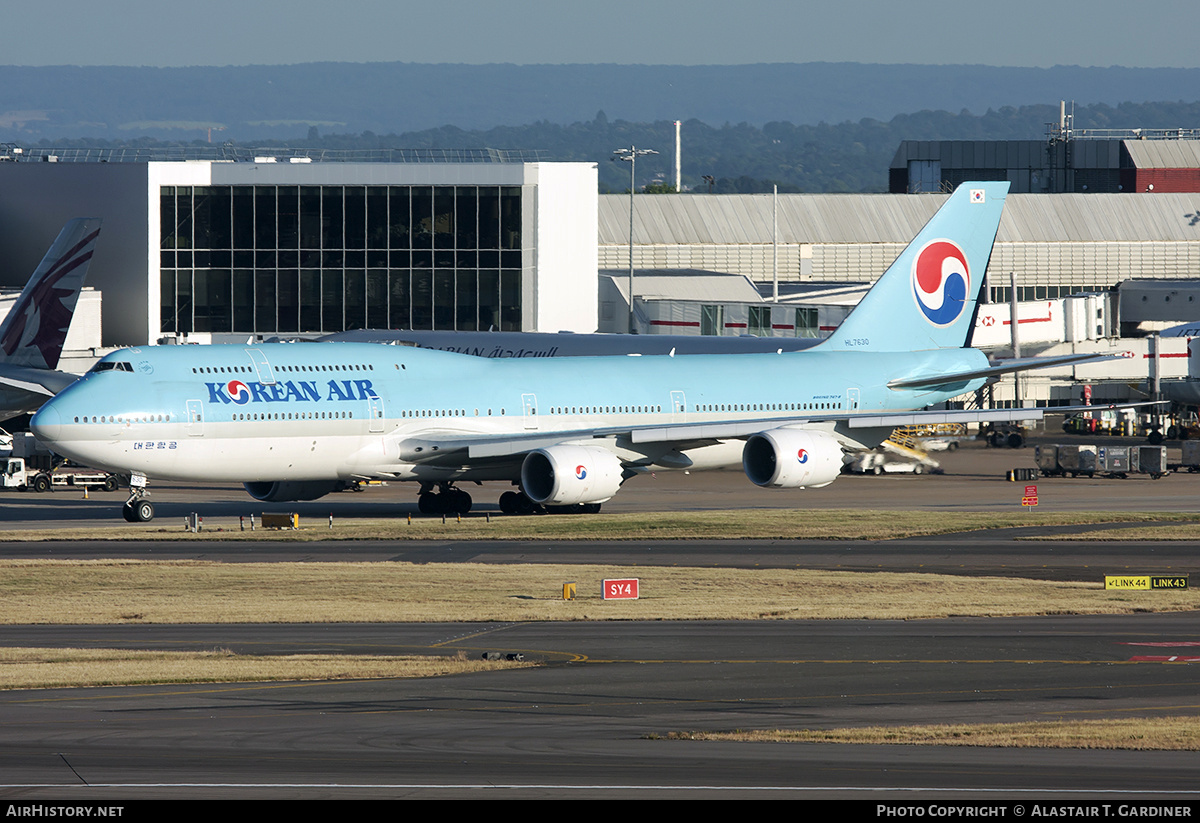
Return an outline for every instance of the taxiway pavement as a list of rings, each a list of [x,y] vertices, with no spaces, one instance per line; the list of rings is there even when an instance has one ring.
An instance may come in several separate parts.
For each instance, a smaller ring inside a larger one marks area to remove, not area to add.
[[[160,686],[1,692],[0,701],[0,795],[6,798],[357,797],[589,798],[830,797],[987,799],[1108,797],[1196,801],[1200,762],[1195,753],[706,742],[666,738],[689,731],[1200,715],[1194,660],[1200,647],[1200,620],[1189,614],[906,621],[813,621],[227,626],[0,626],[0,645],[231,649],[247,653],[338,651],[384,653],[518,652],[546,664],[540,668],[424,680]],[[1098,580],[1106,570],[1187,573],[1195,566],[1193,545],[1179,542],[1021,541],[1022,531],[1038,531],[1035,511],[1028,530],[891,541],[674,541],[669,543],[371,542],[308,544],[0,543],[2,557],[200,557],[225,561],[366,560],[607,563],[626,565],[786,566]],[[826,489],[791,492],[760,491],[734,472],[635,478],[605,510],[807,507],[939,511],[1019,507],[1023,485],[1002,480],[1005,469],[1031,464],[1030,452],[974,448],[943,456],[944,476],[843,477]],[[1192,511],[1200,497],[1200,475],[1175,474],[1157,481],[1055,478],[1037,481],[1044,508]],[[117,494],[0,494],[0,524],[12,529],[119,522]],[[199,511],[210,526],[264,509],[238,489],[164,484],[153,491],[161,522]],[[395,485],[294,506],[304,518],[394,516],[414,511],[412,488]],[[475,498],[485,511],[501,488]]]

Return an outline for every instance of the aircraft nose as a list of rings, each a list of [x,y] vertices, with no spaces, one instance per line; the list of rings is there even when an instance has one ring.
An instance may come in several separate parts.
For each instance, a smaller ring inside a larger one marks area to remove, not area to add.
[[[32,417],[30,427],[36,438],[46,444],[56,441],[62,433],[62,420],[59,412],[52,403],[44,406]]]

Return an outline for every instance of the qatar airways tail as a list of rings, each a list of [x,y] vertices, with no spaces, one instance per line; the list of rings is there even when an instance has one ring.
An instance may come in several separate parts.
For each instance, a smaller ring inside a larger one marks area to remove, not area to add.
[[[36,410],[44,401],[75,381],[78,376],[57,371],[70,323],[93,255],[101,224],[99,218],[73,219],[65,225],[33,274],[0,327],[0,420]]]

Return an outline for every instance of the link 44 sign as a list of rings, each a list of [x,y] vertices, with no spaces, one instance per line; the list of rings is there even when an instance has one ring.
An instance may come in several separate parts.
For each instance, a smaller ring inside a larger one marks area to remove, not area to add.
[[[635,578],[628,579],[607,579],[603,581],[603,599],[639,599],[639,579]]]

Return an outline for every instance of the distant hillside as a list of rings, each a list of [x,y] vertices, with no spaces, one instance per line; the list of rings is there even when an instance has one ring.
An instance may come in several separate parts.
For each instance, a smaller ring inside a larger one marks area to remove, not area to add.
[[[707,190],[706,175],[714,178],[713,191],[721,193],[769,192],[773,183],[782,191],[831,192],[886,191],[889,165],[901,140],[986,139],[1043,139],[1046,124],[1058,120],[1058,106],[1003,107],[980,115],[931,111],[900,115],[886,122],[866,118],[838,124],[798,125],[788,122],[772,122],[760,127],[744,124],[715,127],[694,119],[684,123],[682,132],[684,188]],[[674,125],[669,121],[642,123],[610,119],[601,111],[593,119],[562,125],[546,122],[478,130],[447,127],[395,134],[324,134],[314,126],[304,138],[291,140],[258,140],[239,145],[349,151],[387,149],[473,149],[538,150],[542,159],[597,162],[601,191],[628,191],[630,169],[626,163],[610,162],[614,148],[632,145],[661,152],[638,161],[638,188],[655,181],[673,182]],[[1200,103],[1151,103],[1076,107],[1077,128],[1171,128],[1200,126]],[[59,141],[55,147],[179,146],[181,142],[146,139],[111,141],[89,138]],[[201,140],[190,144],[209,148]]]
[[[577,65],[557,66],[310,63],[288,66],[161,68],[0,66],[0,141],[32,142],[70,138],[134,139],[140,137],[185,140],[207,137],[210,125],[216,141],[303,137],[313,125],[322,132],[390,134],[452,126],[468,130],[536,123],[568,124],[592,121],[601,109],[615,120],[649,123],[677,119],[715,124],[787,122],[804,126],[871,119],[885,122],[903,113],[927,110],[985,112],[1005,106],[1052,104],[1061,98],[1087,105],[1160,100],[1195,100],[1200,86],[1200,69],[1153,69],[1058,67],[1048,69],[831,63],[724,66],[649,66]]]
[[[799,125],[789,122],[769,122],[760,128],[746,124],[714,126],[692,119],[682,126],[682,177],[685,188],[705,190],[705,175],[715,178],[714,191],[721,193],[769,192],[774,182],[784,191],[829,192],[887,191],[889,163],[902,140],[997,139],[1044,139],[1047,123],[1058,122],[1058,105],[1003,107],[979,114],[926,111],[899,115],[885,122],[869,118],[835,124]],[[549,159],[598,161],[601,191],[628,191],[628,164],[609,162],[614,148],[632,145],[659,150],[660,156],[643,158],[637,164],[639,188],[657,178],[673,184],[674,124],[668,120],[649,123],[609,120],[603,111],[591,120],[563,126],[542,122],[523,126],[471,131],[450,127],[393,135],[326,135],[319,144],[328,148],[451,148],[542,149]],[[1200,102],[1076,106],[1076,128],[1200,128]]]

